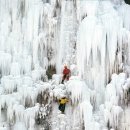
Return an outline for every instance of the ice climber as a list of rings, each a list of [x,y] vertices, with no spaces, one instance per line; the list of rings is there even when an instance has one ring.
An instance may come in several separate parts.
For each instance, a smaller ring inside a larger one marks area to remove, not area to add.
[[[59,109],[62,113],[63,114],[64,114],[65,108],[65,106],[68,101],[69,100],[65,97],[62,97],[59,101]]]
[[[71,74],[70,69],[69,70],[65,64],[63,72],[62,85],[64,82],[64,80],[69,80],[70,74],[70,72]]]

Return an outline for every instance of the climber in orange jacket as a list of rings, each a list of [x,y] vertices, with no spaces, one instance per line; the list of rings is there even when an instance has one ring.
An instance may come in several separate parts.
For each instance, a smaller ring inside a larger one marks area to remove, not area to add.
[[[63,85],[64,81],[65,80],[69,80],[70,74],[71,73],[70,69],[67,68],[67,66],[64,66],[63,74],[62,83]]]

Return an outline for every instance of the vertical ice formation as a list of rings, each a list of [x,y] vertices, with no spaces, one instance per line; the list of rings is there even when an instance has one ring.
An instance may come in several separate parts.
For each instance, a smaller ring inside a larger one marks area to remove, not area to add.
[[[120,73],[119,75],[115,74],[112,75],[112,77],[111,81],[106,87],[105,96],[104,113],[104,117],[105,121],[109,128],[110,127],[111,127],[115,129],[119,129],[121,126],[121,129],[125,129],[125,127],[122,122],[123,122],[124,118],[121,119],[122,116],[124,116],[125,110],[124,112],[122,108],[126,106],[124,105],[127,105],[128,101],[128,97],[127,97],[128,95],[127,94],[130,87],[129,82],[129,78],[127,78],[125,73]],[[124,121],[128,126],[127,118],[126,121]]]
[[[57,62],[58,66],[57,64],[57,70],[58,74],[60,72],[61,74],[62,65],[66,64],[68,65],[73,64],[74,60],[73,62],[73,54],[75,50],[74,51],[75,42],[76,38],[75,40],[76,32],[76,12],[74,4],[72,1],[68,1],[64,0],[61,3],[62,6],[61,11],[61,21],[60,32],[59,47]]]
[[[71,77],[69,82],[65,85],[67,85],[67,92],[70,93],[71,97],[70,95],[71,103],[72,105],[74,110],[71,112],[73,113],[72,116],[74,121],[72,122],[73,126],[76,126],[75,122],[76,123],[80,125],[78,126],[82,126],[82,128],[79,129],[83,129],[84,126],[84,129],[86,130],[90,130],[94,129],[95,130],[99,129],[100,130],[101,128],[100,124],[98,124],[93,117],[93,107],[91,103],[92,99],[91,91],[83,80],[79,77],[73,76],[75,77]],[[78,115],[79,115],[78,119],[75,120],[77,114]],[[83,126],[82,125],[83,123]]]
[[[32,79],[29,79],[29,77],[25,77],[21,82],[20,86],[16,85],[16,82],[11,76],[10,79],[6,78],[1,81],[5,84],[1,84],[6,86],[4,86],[4,90],[5,94],[3,92],[0,96],[0,120],[2,120],[1,115],[3,111],[3,110],[7,110],[4,112],[8,114],[4,116],[7,118],[7,123],[12,124],[12,128],[15,123],[17,125],[18,122],[24,123],[27,129],[34,129],[35,125],[35,118],[37,117],[40,105],[40,102],[42,100],[47,103],[51,102],[51,100],[49,100],[49,92],[50,84],[45,83],[40,83],[34,84],[31,86]],[[40,97],[43,99],[38,100],[38,95],[41,95],[39,94],[43,94],[43,97]],[[9,85],[10,82],[10,88],[7,88],[7,85]],[[6,82],[3,81],[7,80],[6,81]],[[15,89],[13,88],[16,87]],[[11,89],[12,87],[12,91]],[[37,102],[39,101],[39,103]],[[13,81],[10,81],[11,80]]]
[[[19,64],[21,71],[20,69],[21,74],[24,73],[28,73],[30,72],[32,68],[36,68],[37,64],[39,64],[42,68],[47,69],[48,65],[55,65],[55,57],[57,48],[56,47],[56,29],[57,21],[56,17],[53,17],[54,4],[45,3],[44,4],[42,0],[36,1],[38,0],[19,0],[21,1],[15,0],[14,4],[9,0],[5,0],[7,1],[1,1],[0,4],[0,38],[0,51],[1,55],[0,62],[0,68],[2,72],[2,74],[9,74],[9,70],[12,69],[8,67],[5,65],[11,66],[10,63],[11,61],[16,62]],[[8,72],[3,72],[6,70]],[[26,67],[24,66],[27,65]]]
[[[62,64],[73,64],[72,60],[74,56],[73,53],[75,52],[74,48],[75,44],[76,24],[76,9],[73,1],[68,1],[70,2],[64,0],[62,1],[55,0],[55,1],[30,0],[24,1],[26,0],[15,0],[15,3],[11,3],[10,0],[1,1],[0,6],[1,11],[0,14],[0,34],[1,38],[0,47],[0,52],[3,55],[0,60],[0,67],[4,74],[9,73],[10,68],[1,68],[6,66],[2,63],[8,64],[12,61],[14,62],[18,62],[21,70],[21,74],[24,73],[29,73],[30,70],[34,68],[35,69],[37,65],[39,65],[46,70],[48,66],[56,66],[57,72],[61,73]],[[4,55],[8,58],[3,59]],[[26,69],[25,64],[28,64]],[[4,72],[5,69],[8,72]]]
[[[112,2],[108,1],[94,1],[92,2],[88,1],[84,1],[84,4],[88,5],[92,5],[87,8],[84,7],[86,10],[87,17],[82,20],[81,23],[79,27],[77,43],[77,62],[79,73],[80,76],[85,79],[89,87],[95,90],[98,94],[103,96],[105,84],[109,82],[110,77],[114,71],[115,72],[118,73],[119,69],[119,65],[125,60],[129,60],[122,57],[124,56],[125,57],[124,51],[128,51],[127,50],[126,46],[129,46],[129,23],[125,18],[124,20],[125,15],[123,15],[124,8],[121,7],[126,5],[124,4],[120,5],[117,9],[114,8],[114,4]],[[102,98],[97,95],[97,98],[98,102],[102,102]],[[130,7],[126,4],[127,8],[129,9]],[[118,12],[120,11],[117,11],[122,9],[121,13]],[[122,17],[120,14],[122,14],[123,18]]]

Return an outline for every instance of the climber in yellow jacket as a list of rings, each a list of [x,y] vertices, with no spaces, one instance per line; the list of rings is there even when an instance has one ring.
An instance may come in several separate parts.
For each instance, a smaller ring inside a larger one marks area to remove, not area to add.
[[[65,106],[68,101],[69,100],[65,97],[62,97],[59,101],[59,109],[63,114],[65,110]]]

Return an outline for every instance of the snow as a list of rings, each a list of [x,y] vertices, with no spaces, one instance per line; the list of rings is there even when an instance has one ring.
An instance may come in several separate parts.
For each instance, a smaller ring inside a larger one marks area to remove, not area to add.
[[[14,130],[27,130],[24,123],[20,122],[17,122],[14,127]]]

